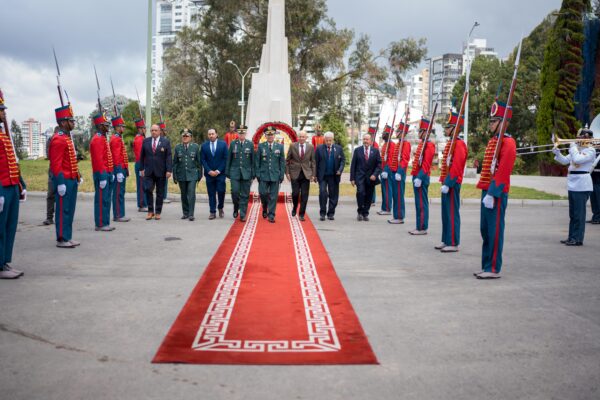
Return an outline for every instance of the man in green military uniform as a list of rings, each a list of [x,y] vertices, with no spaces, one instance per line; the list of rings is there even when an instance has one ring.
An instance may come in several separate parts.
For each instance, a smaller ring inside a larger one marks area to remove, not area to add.
[[[256,176],[259,181],[259,189],[262,205],[262,214],[263,218],[268,218],[271,223],[275,223],[275,213],[280,184],[283,182],[285,171],[285,155],[284,146],[278,143],[274,143],[275,133],[276,131],[274,127],[270,126],[264,129],[264,131],[267,141],[259,144],[255,158],[255,172]]]
[[[173,176],[174,182],[179,184],[181,195],[181,201],[183,213],[182,219],[189,219],[189,221],[194,221],[194,212],[196,200],[196,185],[202,176],[202,166],[200,158],[200,148],[198,144],[191,142],[192,138],[192,132],[188,129],[182,130],[182,142],[176,146],[173,152]]]
[[[237,218],[239,213],[241,223],[245,222],[249,198],[251,184],[254,177],[254,147],[253,143],[245,138],[247,127],[241,126],[238,131],[238,139],[233,140],[229,147],[226,168],[226,175],[230,180],[232,201],[234,206],[233,219]]]

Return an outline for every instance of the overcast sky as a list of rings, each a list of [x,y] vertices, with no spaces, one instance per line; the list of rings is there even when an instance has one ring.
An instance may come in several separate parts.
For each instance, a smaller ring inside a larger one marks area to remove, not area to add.
[[[20,122],[31,116],[41,121],[45,130],[54,122],[53,110],[60,105],[56,90],[55,69],[51,47],[55,45],[61,66],[62,82],[70,97],[76,114],[85,116],[91,112],[96,101],[96,91],[93,68],[95,62],[99,74],[102,97],[110,94],[109,76],[112,75],[117,93],[134,99],[136,85],[144,102],[145,96],[145,44],[147,4],[146,0],[2,0],[2,22],[0,26],[0,86],[5,94],[9,118]],[[561,0],[506,0],[499,2],[480,0],[370,0],[328,0],[329,14],[340,27],[351,28],[358,34],[365,33],[370,36],[375,50],[386,47],[389,42],[410,36],[426,38],[430,56],[451,52],[459,52],[474,21],[481,23],[474,36],[488,39],[488,46],[494,47],[501,56],[506,56],[517,43],[522,33],[526,35],[551,11],[560,7]]]

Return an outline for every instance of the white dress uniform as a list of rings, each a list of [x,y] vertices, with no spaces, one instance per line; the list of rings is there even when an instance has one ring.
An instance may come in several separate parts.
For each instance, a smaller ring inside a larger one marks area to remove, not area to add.
[[[596,157],[595,151],[593,147],[585,147],[580,149],[577,144],[571,143],[568,156],[563,156],[558,149],[553,149],[556,161],[564,165],[569,165],[568,169],[567,186],[569,198],[569,215],[570,219],[569,230],[569,236],[567,240],[562,242],[568,245],[582,245],[585,231],[585,224],[586,204],[591,192],[593,191],[593,185],[590,173],[593,168]]]

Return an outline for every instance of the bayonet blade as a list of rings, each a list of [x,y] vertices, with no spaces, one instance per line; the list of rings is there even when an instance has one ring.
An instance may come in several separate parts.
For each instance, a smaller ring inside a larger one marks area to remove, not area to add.
[[[97,87],[98,93],[100,92],[100,88],[99,81],[96,68],[94,63],[94,65],[93,66],[95,74],[96,81],[97,83]]]
[[[57,71],[57,76],[60,77],[60,75],[61,75],[59,66],[56,53],[54,47],[52,47]]]

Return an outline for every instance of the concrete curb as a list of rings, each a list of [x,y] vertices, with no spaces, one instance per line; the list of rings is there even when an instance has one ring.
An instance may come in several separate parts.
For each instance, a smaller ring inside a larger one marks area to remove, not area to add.
[[[509,199],[508,204],[513,207],[568,207],[568,200],[543,200],[521,199]],[[338,204],[355,204],[356,200],[353,196],[340,196]],[[469,198],[470,199],[461,199],[461,205],[479,205],[481,200]],[[77,198],[86,199],[94,199],[94,193],[84,192],[79,192]],[[28,196],[36,198],[46,198],[46,192],[28,192]],[[204,203],[208,203],[208,196],[205,194],[197,194],[197,201]],[[133,193],[126,193],[126,201],[136,202],[136,195]],[[179,195],[171,194],[169,198],[172,202],[180,202]],[[441,198],[430,198],[430,204],[441,204]],[[308,201],[312,204],[318,204],[318,196],[312,196]],[[406,204],[414,204],[414,198],[406,198]],[[226,196],[226,202],[231,203],[230,196]]]

